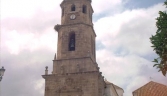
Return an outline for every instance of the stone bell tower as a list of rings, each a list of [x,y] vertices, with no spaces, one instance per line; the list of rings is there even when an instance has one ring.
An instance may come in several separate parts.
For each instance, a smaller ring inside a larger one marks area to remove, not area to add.
[[[43,77],[45,80],[45,96],[102,96],[104,95],[104,91],[105,85],[104,78],[99,71],[99,68],[96,62],[95,45],[95,39],[96,35],[93,28],[92,18],[93,10],[91,4],[91,0],[63,0],[61,4],[60,5],[62,10],[61,23],[61,25],[57,24],[54,28],[58,33],[58,35],[57,56],[55,55],[53,62],[53,70],[52,74],[48,74],[46,66],[46,71],[44,76]]]

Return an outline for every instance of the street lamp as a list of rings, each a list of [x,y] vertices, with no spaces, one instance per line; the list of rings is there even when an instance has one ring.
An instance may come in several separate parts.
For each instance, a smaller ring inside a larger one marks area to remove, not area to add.
[[[2,75],[3,77],[5,70],[3,66],[0,70],[0,82],[2,79]]]

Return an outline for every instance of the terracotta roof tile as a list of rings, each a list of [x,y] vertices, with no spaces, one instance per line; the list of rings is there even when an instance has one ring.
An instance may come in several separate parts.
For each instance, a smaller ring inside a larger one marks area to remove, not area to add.
[[[152,82],[150,82],[145,85],[134,91],[133,90],[133,96],[134,96],[134,94],[137,94],[135,96],[137,95],[138,96],[167,96],[167,86],[162,84],[151,81]]]

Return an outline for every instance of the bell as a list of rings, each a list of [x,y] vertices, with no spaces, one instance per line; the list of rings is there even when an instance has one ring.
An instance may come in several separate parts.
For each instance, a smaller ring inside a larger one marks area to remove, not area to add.
[[[74,44],[72,42],[70,47],[74,47]]]
[[[72,38],[70,47],[75,47],[74,44],[74,40]]]

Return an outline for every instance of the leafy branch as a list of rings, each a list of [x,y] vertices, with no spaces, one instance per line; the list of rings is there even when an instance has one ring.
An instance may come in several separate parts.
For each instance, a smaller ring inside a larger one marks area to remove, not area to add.
[[[152,62],[157,63],[152,67],[157,67],[159,70],[159,72],[160,70],[165,77],[167,73],[167,13],[164,11],[165,12],[159,11],[159,17],[156,18],[157,22],[156,21],[157,30],[155,35],[153,37],[153,35],[150,37],[151,43],[154,45],[150,47],[153,47],[153,49],[159,57],[153,60],[155,61]],[[164,3],[164,4],[166,7],[167,9],[167,0]]]

